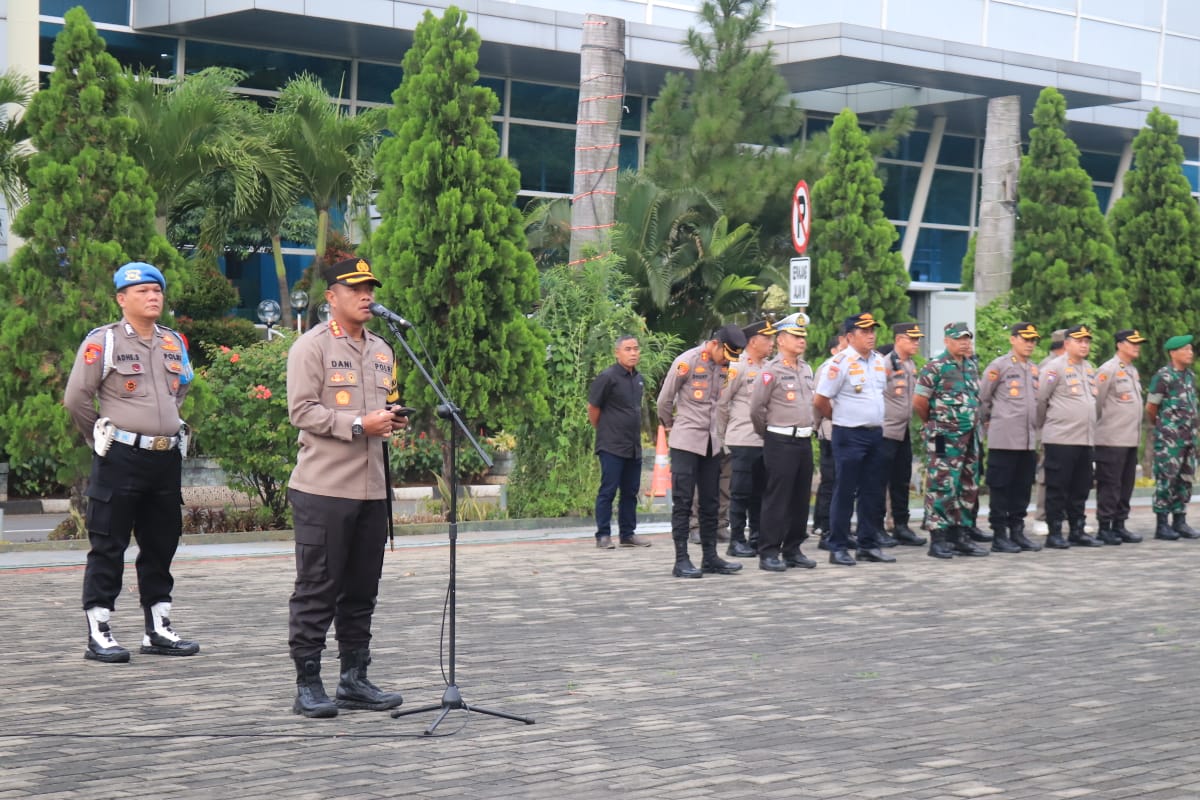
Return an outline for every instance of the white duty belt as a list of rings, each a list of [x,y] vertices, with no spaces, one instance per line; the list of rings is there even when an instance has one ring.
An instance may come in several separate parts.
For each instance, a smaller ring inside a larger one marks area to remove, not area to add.
[[[154,451],[169,451],[175,449],[180,443],[180,436],[149,436],[126,431],[114,427],[112,440],[134,447]]]
[[[767,425],[766,430],[771,433],[797,438],[810,438],[813,433],[813,427],[777,426]]]

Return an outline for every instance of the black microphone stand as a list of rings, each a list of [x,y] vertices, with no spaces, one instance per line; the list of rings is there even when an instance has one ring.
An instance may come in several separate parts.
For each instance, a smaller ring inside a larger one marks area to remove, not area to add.
[[[456,454],[460,429],[488,467],[492,466],[491,460],[465,424],[460,409],[451,402],[442,387],[430,374],[418,358],[396,324],[390,320],[385,320],[392,333],[440,401],[436,411],[439,418],[450,421],[449,456],[449,509],[448,513],[449,567],[448,601],[449,609],[449,665],[447,686],[439,703],[410,709],[398,709],[391,712],[393,718],[433,711],[441,711],[423,733],[430,736],[451,710],[459,709],[522,722],[529,725],[536,721],[530,718],[468,705],[464,699],[456,682],[455,669],[456,647],[456,591],[457,495]]]

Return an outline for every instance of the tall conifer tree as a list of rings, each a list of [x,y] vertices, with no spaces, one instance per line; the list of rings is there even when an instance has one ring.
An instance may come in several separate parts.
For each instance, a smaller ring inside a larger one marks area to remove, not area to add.
[[[466,14],[451,6],[440,19],[428,11],[414,33],[414,43],[403,60],[404,78],[393,99],[387,127],[396,135],[384,141],[375,160],[381,188],[376,203],[383,217],[368,249],[385,276],[379,300],[402,311],[415,325],[433,357],[433,373],[441,378],[467,418],[514,431],[521,423],[546,416],[546,333],[527,316],[540,300],[537,268],[526,246],[521,214],[515,205],[520,173],[499,154],[499,138],[490,121],[499,104],[491,89],[477,85],[480,35],[466,26]],[[404,369],[403,400],[429,414],[437,401],[418,372]]]
[[[1135,169],[1125,176],[1125,194],[1116,202],[1109,219],[1119,258],[1128,281],[1134,315],[1122,326],[1136,327],[1150,340],[1141,357],[1142,375],[1148,375],[1162,363],[1161,343],[1173,335],[1200,331],[1200,212],[1182,168],[1184,153],[1178,139],[1178,123],[1155,107],[1133,143]]]
[[[124,262],[143,259],[165,270],[169,294],[179,289],[179,258],[164,237],[155,234],[155,195],[148,185],[145,171],[128,154],[127,144],[136,132],[134,122],[117,111],[128,87],[120,69],[82,7],[67,11],[64,27],[54,43],[54,66],[48,88],[34,95],[26,116],[37,152],[32,158],[28,178],[29,201],[18,213],[12,229],[26,240],[7,268],[0,267],[0,363],[0,445],[17,465],[40,457],[57,465],[59,481],[70,484],[82,477],[88,454],[60,402],[78,345],[92,328],[119,318],[111,275]]]
[[[1088,174],[1079,164],[1079,149],[1066,133],[1066,104],[1062,94],[1052,87],[1042,90],[1033,113],[1034,121],[1027,153],[1022,159],[1018,188],[1018,218],[1014,242],[1013,301],[1027,306],[1038,329],[1051,330],[1086,323],[1101,331],[1112,331],[1129,323],[1130,307],[1121,272],[1117,268],[1113,239],[1100,208]],[[1111,351],[1111,344],[1100,349]]]
[[[810,340],[819,344],[819,351],[845,317],[868,310],[887,325],[907,318],[909,302],[906,291],[909,279],[901,253],[890,250],[899,234],[884,214],[881,194],[883,186],[870,150],[868,137],[859,127],[853,110],[845,109],[836,118],[831,129],[827,173],[812,186],[812,276]]]

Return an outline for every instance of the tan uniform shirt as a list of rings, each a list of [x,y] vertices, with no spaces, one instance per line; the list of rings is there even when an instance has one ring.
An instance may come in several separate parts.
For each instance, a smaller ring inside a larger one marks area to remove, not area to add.
[[[701,345],[683,353],[674,360],[661,388],[657,400],[657,414],[662,425],[670,430],[668,443],[670,448],[706,455],[711,444],[711,455],[719,454],[723,443],[718,428],[717,405],[721,387],[720,367],[711,360]]]
[[[903,441],[909,429],[912,413],[912,399],[916,381],[916,367],[913,359],[902,360],[893,352],[884,357],[887,374],[887,383],[884,396],[885,408],[883,436],[889,440]]]
[[[142,340],[130,323],[122,321],[91,330],[78,350],[65,390],[63,404],[90,447],[93,442],[93,426],[98,417],[108,417],[116,427],[125,431],[150,436],[172,436],[179,433],[182,422],[178,413],[190,385],[192,370],[181,337],[174,331],[158,325],[150,340]],[[105,352],[106,332],[111,330],[112,352]],[[103,377],[106,364],[110,365],[107,376]]]
[[[1086,359],[1072,364],[1065,354],[1047,364],[1039,376],[1038,399],[1038,417],[1043,444],[1094,446],[1096,416],[1096,370]]]
[[[351,429],[355,418],[384,407],[394,391],[393,366],[394,356],[390,346],[381,338],[364,328],[364,341],[350,339],[334,320],[314,326],[293,344],[288,355],[287,382],[289,416],[293,425],[300,429],[298,459],[290,480],[290,487],[310,494],[356,500],[384,499],[386,495],[382,446],[385,439],[364,435],[354,436]]]
[[[1011,351],[988,364],[981,378],[980,400],[981,404],[981,417],[987,436],[989,448],[1007,450],[1035,450],[1037,446],[1037,412],[1039,367],[1030,361],[1021,362]]]
[[[1143,408],[1143,402],[1139,374],[1133,365],[1123,362],[1115,356],[1100,366],[1097,372],[1097,397],[1096,404],[1097,422],[1094,441],[1097,446],[1134,447],[1139,446]]]
[[[767,426],[777,426],[793,428],[812,428],[814,421],[813,403],[814,377],[810,365],[802,359],[794,361],[778,356],[766,363],[758,380],[754,383],[749,402],[749,413],[755,431],[761,436],[765,436]]]
[[[761,435],[756,432],[750,418],[750,398],[751,392],[764,366],[762,362],[751,361],[747,355],[743,354],[740,359],[729,366],[724,386],[718,400],[719,428],[725,446],[743,446],[760,447],[764,444]]]

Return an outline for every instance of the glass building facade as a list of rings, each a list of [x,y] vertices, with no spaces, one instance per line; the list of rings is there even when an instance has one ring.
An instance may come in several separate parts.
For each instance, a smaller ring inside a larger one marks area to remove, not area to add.
[[[852,107],[866,126],[879,123],[900,106],[917,109],[917,129],[880,162],[886,213],[898,229],[915,289],[953,287],[960,282],[962,259],[977,223],[986,100],[1003,94],[1021,95],[1024,132],[1037,90],[1055,84],[1068,96],[1070,125],[1103,210],[1113,202],[1129,160],[1129,144],[1151,106],[1158,105],[1180,120],[1186,175],[1200,197],[1200,3],[1189,0],[849,0],[836,4],[780,0],[772,4],[767,35],[798,101],[809,113],[802,136],[824,130],[841,107]],[[415,3],[343,0],[336,18],[305,8],[322,4],[291,2],[267,4],[284,10],[265,12],[250,0],[229,0],[211,13],[197,0],[10,0],[9,6],[37,2],[38,70],[51,70],[53,41],[68,7],[83,4],[118,61],[160,77],[189,74],[213,65],[232,66],[246,73],[240,91],[268,103],[290,77],[303,71],[319,76],[332,97],[353,112],[362,107],[386,105],[402,77],[401,58],[418,16],[402,18]],[[522,0],[491,4],[495,11],[474,11],[468,20],[483,36],[482,82],[496,92],[501,106],[494,120],[504,153],[520,171],[522,198],[571,196],[578,96],[578,31],[582,18],[566,0]],[[627,20],[627,92],[620,138],[620,166],[634,169],[644,161],[646,110],[667,71],[689,68],[680,44],[699,4],[650,0],[597,0],[586,10]],[[232,268],[247,299],[274,294],[274,280],[266,264],[260,281],[251,280],[252,264]],[[289,269],[299,270],[308,259],[302,250],[289,254]],[[920,219],[913,219],[913,207],[924,207]]]

